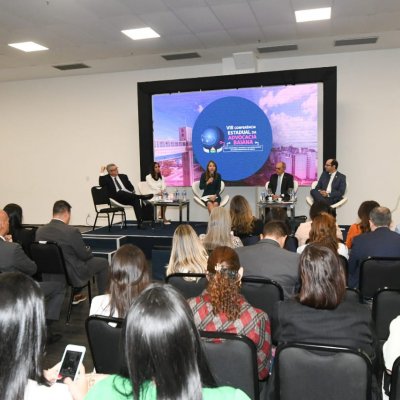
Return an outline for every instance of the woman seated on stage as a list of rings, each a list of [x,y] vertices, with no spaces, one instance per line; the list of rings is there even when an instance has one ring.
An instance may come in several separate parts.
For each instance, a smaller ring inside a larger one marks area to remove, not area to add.
[[[234,235],[239,237],[241,239],[252,236],[259,236],[263,231],[263,222],[255,217],[253,216],[251,208],[249,203],[246,198],[241,195],[236,195],[231,199],[230,204],[230,213],[232,224],[232,228]]]
[[[336,231],[336,223],[335,218],[331,215],[327,213],[323,212],[318,215],[314,218],[312,223],[308,241],[305,245],[298,247],[297,253],[302,253],[307,246],[312,243],[318,243],[328,247],[333,251],[335,251],[340,255],[348,259],[349,256],[347,247],[337,238]]]
[[[221,331],[246,336],[254,342],[257,348],[258,373],[260,381],[267,377],[271,346],[270,333],[270,323],[267,313],[251,306],[240,293],[240,284],[243,272],[237,253],[229,247],[223,246],[215,249],[211,254],[208,260],[207,269],[208,284],[206,290],[199,296],[188,300],[193,313],[196,326],[199,330],[212,331]]]
[[[131,244],[125,244],[118,249],[113,258],[111,264],[109,286],[106,294],[94,297],[91,304],[89,315],[102,315],[111,317],[124,318],[133,301],[150,283],[150,279],[146,257],[140,248]]]
[[[231,230],[231,220],[229,212],[225,208],[221,207],[217,207],[212,210],[209,219],[207,229],[207,234],[200,234],[200,239],[206,250],[210,252],[214,249],[219,246],[226,246],[234,248],[243,247],[243,243],[239,237],[235,236]]]
[[[153,162],[151,173],[146,176],[146,181],[151,191],[154,195],[163,196],[163,193],[166,189],[166,185],[163,177],[161,173],[160,164],[157,162]],[[166,210],[166,206],[160,206],[160,212],[159,219],[163,220],[164,224],[168,225],[172,222],[166,219],[165,216]]]
[[[203,191],[203,196],[208,196],[208,200],[203,200],[208,210],[211,214],[212,209],[219,206],[221,202],[220,192],[221,190],[221,175],[217,171],[217,164],[213,161],[209,161],[206,168],[206,171],[201,175],[199,188]]]
[[[193,228],[187,224],[183,224],[178,226],[173,235],[171,254],[166,274],[169,275],[175,273],[206,273],[208,254]]]
[[[230,387],[217,387],[209,368],[193,318],[191,311],[185,299],[170,285],[155,285],[150,286],[137,297],[129,311],[126,318],[126,325],[123,332],[123,353],[125,357],[127,366],[121,375],[111,375],[97,382],[86,395],[85,400],[119,400],[126,399],[149,400],[164,399],[189,400],[223,400],[227,399],[250,400],[241,390]],[[76,391],[75,400],[81,400],[87,391],[87,387],[75,385],[75,381],[70,384]]]

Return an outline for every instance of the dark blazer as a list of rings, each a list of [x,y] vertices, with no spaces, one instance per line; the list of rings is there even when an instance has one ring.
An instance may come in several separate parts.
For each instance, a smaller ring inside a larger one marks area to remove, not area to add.
[[[281,194],[283,194],[285,200],[289,200],[288,189],[290,188],[294,189],[294,184],[293,175],[286,173],[283,174],[283,175],[281,187]],[[278,181],[278,175],[276,174],[272,174],[274,175],[271,175],[268,187],[272,190],[275,195],[277,187]]]
[[[90,276],[86,262],[94,257],[90,249],[86,246],[78,229],[54,218],[46,225],[39,227],[36,233],[36,240],[53,241],[58,243],[62,249],[68,273],[74,286],[84,286],[90,278]]]
[[[243,266],[243,276],[256,276],[274,280],[282,286],[285,298],[290,298],[295,292],[299,281],[298,266],[300,255],[281,248],[278,242],[270,239],[263,239],[253,245],[237,248],[235,249],[239,257],[241,265]]]
[[[360,265],[363,260],[370,256],[383,257],[400,257],[400,235],[397,233],[392,231],[387,227],[380,227],[374,231],[365,233],[355,237],[353,243],[349,259],[349,279],[348,283],[349,287],[357,288],[359,284]]]
[[[343,174],[337,171],[332,183],[330,196],[330,203],[333,204],[341,200],[343,197],[346,190],[346,176]],[[330,180],[330,174],[325,171],[321,174],[315,190],[326,190]]]
[[[111,198],[116,198],[114,199],[118,200],[117,195],[117,191],[115,186],[114,181],[111,176],[108,174],[103,176],[99,176],[99,185],[107,188],[108,193]],[[127,175],[123,174],[119,174],[118,176],[122,182],[126,189],[134,193],[135,191],[134,187],[127,176]]]
[[[19,271],[26,274],[30,276],[36,273],[37,267],[35,263],[27,256],[21,246],[17,243],[11,242],[7,242],[0,238],[0,272],[6,272]]]

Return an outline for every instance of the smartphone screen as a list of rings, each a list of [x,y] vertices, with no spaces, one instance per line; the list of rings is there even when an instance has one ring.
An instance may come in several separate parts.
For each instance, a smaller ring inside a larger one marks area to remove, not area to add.
[[[68,377],[74,380],[79,366],[82,355],[82,352],[78,351],[67,350],[64,357],[59,373],[57,382],[61,382]]]

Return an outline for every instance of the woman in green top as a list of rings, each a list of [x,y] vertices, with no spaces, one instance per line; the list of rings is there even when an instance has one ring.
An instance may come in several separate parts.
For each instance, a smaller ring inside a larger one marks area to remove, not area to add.
[[[170,285],[154,284],[145,289],[136,299],[128,312],[123,337],[127,368],[121,375],[112,375],[94,385],[85,398],[89,400],[123,400],[128,399],[151,400],[217,400],[221,399],[250,400],[242,391],[229,387],[223,387],[217,388],[203,352],[199,335],[194,322],[192,313],[185,299]]]

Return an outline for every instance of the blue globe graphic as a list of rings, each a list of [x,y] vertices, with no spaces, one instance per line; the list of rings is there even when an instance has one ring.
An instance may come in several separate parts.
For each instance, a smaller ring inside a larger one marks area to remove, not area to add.
[[[218,127],[209,127],[205,129],[201,135],[201,140],[204,150],[209,151],[207,152],[217,151],[223,147],[224,143],[224,132]]]

